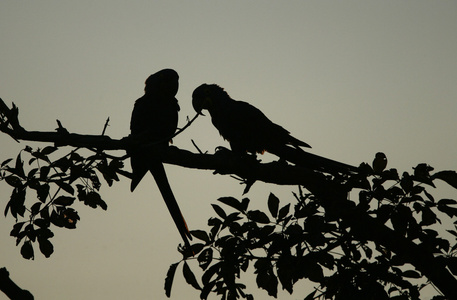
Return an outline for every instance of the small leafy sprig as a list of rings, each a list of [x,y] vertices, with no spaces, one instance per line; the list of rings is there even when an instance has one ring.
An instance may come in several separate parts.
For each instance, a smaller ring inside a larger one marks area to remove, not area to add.
[[[107,209],[107,204],[102,199],[99,193],[101,183],[97,174],[101,174],[110,186],[119,179],[116,172],[123,168],[123,163],[119,160],[108,157],[102,152],[97,153],[86,158],[82,156],[77,148],[54,160],[49,157],[56,154],[60,148],[50,146],[35,150],[28,146],[17,155],[16,159],[6,159],[0,166],[0,181],[3,180],[13,188],[10,198],[6,205],[4,215],[7,216],[9,212],[16,220],[10,235],[16,238],[16,245],[19,246],[22,242],[21,251],[22,256],[27,259],[34,259],[33,243],[38,242],[40,252],[47,258],[54,252],[53,244],[49,241],[54,235],[51,230],[53,226],[70,229],[74,229],[80,218],[77,211],[73,206],[76,199],[93,208]],[[26,155],[30,157],[25,167],[22,157]],[[30,196],[34,192],[36,197]]]

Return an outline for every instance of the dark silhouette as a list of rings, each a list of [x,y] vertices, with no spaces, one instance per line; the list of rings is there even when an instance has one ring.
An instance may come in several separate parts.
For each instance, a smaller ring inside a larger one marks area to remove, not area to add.
[[[34,297],[29,291],[21,289],[15,282],[13,282],[9,276],[9,273],[6,268],[2,267],[4,268],[0,268],[0,290],[5,293],[6,296],[11,299],[32,300],[34,299]]]
[[[229,141],[232,151],[244,156],[246,152],[254,154],[266,151],[276,155],[281,158],[298,165],[318,170],[332,173],[337,172],[346,172],[351,171],[355,172],[357,168],[303,151],[300,147],[312,148],[306,143],[301,141],[290,135],[289,131],[269,120],[260,110],[246,102],[234,100],[219,86],[214,84],[203,84],[193,91],[193,108],[200,114],[202,109],[207,109],[211,116],[213,125],[217,128],[222,136]]]
[[[68,132],[60,122],[57,131],[29,131],[20,125],[18,107],[13,104],[11,108],[0,99],[0,131],[19,141],[45,142],[51,145],[34,149],[26,145],[14,158],[9,158],[0,163],[0,182],[4,181],[12,192],[4,211],[4,216],[10,215],[16,222],[10,232],[24,259],[35,259],[34,245],[45,257],[50,257],[54,251],[51,241],[55,227],[74,229],[80,218],[76,209],[80,203],[93,208],[108,209],[99,192],[102,183],[97,175],[102,175],[109,186],[120,179],[119,175],[134,178],[137,183],[150,167],[149,163],[158,161],[193,169],[214,170],[216,174],[235,175],[240,179],[285,185],[299,185],[295,203],[281,201],[272,194],[268,197],[268,212],[249,208],[250,200],[221,197],[219,202],[230,207],[231,212],[217,204],[212,204],[216,214],[208,221],[209,231],[198,230],[192,231],[192,236],[202,241],[192,246],[192,251],[178,248],[185,258],[170,266],[165,282],[166,295],[170,296],[173,279],[180,263],[187,283],[201,291],[200,298],[205,299],[213,292],[225,299],[254,298],[245,292],[247,286],[241,282],[241,273],[254,270],[257,286],[275,297],[280,286],[291,294],[303,278],[315,282],[315,287],[305,299],[327,298],[332,299],[419,299],[419,294],[425,285],[433,284],[437,295],[433,299],[457,299],[457,280],[456,235],[457,201],[449,198],[439,199],[430,192],[437,181],[443,181],[457,189],[457,172],[449,170],[437,171],[425,163],[418,164],[412,171],[399,173],[395,168],[387,168],[387,157],[379,152],[371,166],[363,162],[352,175],[345,173],[332,176],[306,167],[306,153],[287,139],[281,147],[297,153],[296,157],[280,156],[296,164],[271,162],[267,163],[249,159],[232,151],[219,151],[215,154],[196,153],[166,145],[172,133],[150,137],[155,129],[150,118],[169,120],[154,110],[143,113],[142,106],[153,108],[160,105],[147,103],[146,98],[157,100],[154,94],[168,95],[176,114],[178,108],[175,98],[178,77],[173,70],[159,72],[147,81],[146,94],[135,109],[141,118],[134,116],[147,129],[136,128],[135,134],[118,140],[105,135],[87,135]],[[132,155],[138,159],[134,176],[124,169],[122,161]],[[180,224],[185,224],[175,201],[169,201],[168,195],[165,199]],[[191,262],[203,270],[201,281],[197,279],[190,266]],[[130,154],[119,157],[104,152],[113,150],[125,150]],[[208,108],[214,100],[203,95],[198,100]],[[86,150],[96,153],[86,157]],[[267,128],[269,123],[259,118]],[[245,131],[250,131],[248,120]],[[142,159],[147,168],[140,164]]]
[[[179,107],[178,101],[175,97],[178,90],[178,81],[179,77],[176,71],[169,69],[164,69],[150,76],[145,83],[145,95],[136,100],[132,114],[130,126],[131,132],[131,137],[145,144],[153,142],[155,147],[162,148],[166,148],[177,128]],[[156,153],[151,153],[151,149],[140,145],[130,152],[132,172],[131,191],[133,191],[147,172],[150,171],[154,178],[177,227],[187,247],[189,247],[189,243],[188,238],[191,239],[189,231],[170,186],[161,160]]]

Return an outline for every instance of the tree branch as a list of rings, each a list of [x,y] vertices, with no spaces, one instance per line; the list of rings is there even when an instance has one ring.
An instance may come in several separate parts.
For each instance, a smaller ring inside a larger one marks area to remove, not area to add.
[[[9,273],[6,268],[2,267],[4,268],[0,268],[0,289],[5,295],[11,299],[16,299],[33,300],[34,298],[32,294],[29,291],[21,289],[15,282],[13,282],[9,276]]]
[[[0,131],[9,135],[17,141],[21,140],[28,141],[52,143],[56,146],[69,146],[101,150],[123,150],[128,151],[134,147],[144,147],[154,155],[160,155],[164,163],[172,164],[188,168],[213,170],[218,174],[231,174],[252,180],[259,180],[264,182],[285,185],[296,185],[301,184],[306,187],[308,182],[316,183],[323,179],[323,174],[307,169],[277,162],[267,163],[260,163],[251,157],[242,158],[230,151],[219,151],[214,154],[198,154],[172,146],[164,150],[156,147],[155,143],[144,144],[141,139],[136,139],[129,136],[118,140],[104,135],[88,135],[69,133],[61,126],[54,132],[29,131],[20,126],[18,115],[18,109],[13,103],[13,108],[9,109],[5,103],[0,99]],[[193,123],[196,116],[188,122]],[[180,132],[189,126],[187,124]]]

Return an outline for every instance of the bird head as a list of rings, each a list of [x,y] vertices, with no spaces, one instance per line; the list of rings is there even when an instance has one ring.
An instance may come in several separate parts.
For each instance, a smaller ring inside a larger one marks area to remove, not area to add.
[[[179,75],[175,70],[171,69],[163,69],[149,76],[145,82],[145,94],[155,94],[160,96],[164,96],[173,97],[177,94],[179,85]]]
[[[193,91],[192,98],[192,104],[195,111],[199,114],[204,115],[200,112],[204,109],[211,110],[214,106],[216,104],[223,99],[229,95],[222,88],[215,84],[202,84]]]

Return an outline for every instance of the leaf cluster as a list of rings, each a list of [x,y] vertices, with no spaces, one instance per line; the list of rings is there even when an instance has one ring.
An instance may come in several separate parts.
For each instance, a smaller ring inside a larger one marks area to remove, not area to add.
[[[20,252],[25,259],[34,259],[34,253],[33,244],[38,242],[39,250],[45,257],[49,257],[54,251],[53,245],[50,240],[54,235],[52,230],[53,226],[61,228],[74,229],[80,218],[74,206],[76,198],[89,207],[107,209],[107,204],[102,199],[99,193],[101,183],[97,174],[101,174],[111,187],[113,181],[119,181],[116,171],[124,167],[120,161],[107,158],[102,152],[85,158],[76,149],[51,161],[51,156],[55,156],[59,152],[57,147],[49,146],[35,150],[27,146],[17,155],[16,159],[7,159],[0,164],[0,181],[4,181],[13,188],[10,198],[6,205],[4,212],[5,218],[9,213],[17,221],[9,235],[16,238],[16,246],[22,244]],[[28,156],[28,163],[24,166],[23,156]],[[36,196],[26,197],[31,194]]]
[[[435,200],[427,188],[435,188],[435,180],[442,180],[457,189],[457,174],[453,171],[444,171],[431,174],[433,168],[425,164],[420,164],[410,173],[404,172],[400,177],[396,169],[374,171],[368,164],[361,164],[359,173],[344,179],[332,178],[328,186],[338,186],[342,189],[309,192],[300,188],[295,197],[295,203],[283,203],[272,193],[267,200],[268,208],[266,212],[249,208],[250,201],[247,197],[241,200],[226,196],[217,200],[222,204],[212,204],[216,216],[208,220],[209,230],[191,231],[192,235],[202,242],[191,245],[195,257],[183,252],[183,274],[187,282],[200,292],[200,299],[207,299],[210,293],[214,293],[222,299],[253,299],[252,295],[246,292],[246,285],[242,283],[242,274],[249,271],[255,274],[257,286],[270,296],[277,297],[279,287],[292,294],[296,283],[303,280],[314,286],[305,299],[419,299],[421,289],[430,284],[432,275],[414,257],[431,257],[437,268],[448,269],[457,276],[457,201],[450,199]],[[165,293],[170,297],[172,282],[179,262],[171,265],[165,281]],[[401,239],[418,248],[421,253],[412,253],[395,245]],[[451,224],[447,231],[454,238],[448,238],[433,227],[440,223]],[[385,239],[377,237],[376,226],[380,226],[393,234]],[[377,225],[372,227],[359,221],[357,216],[372,218]],[[341,196],[341,191],[351,191],[350,196],[359,195],[352,199]],[[188,267],[190,262],[196,262],[200,271]],[[199,281],[195,276],[196,272],[202,273]],[[444,299],[439,293],[434,299]],[[446,218],[455,222],[443,222]]]

